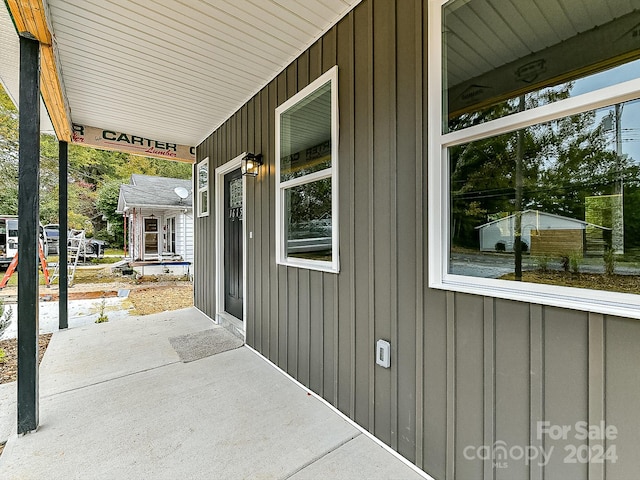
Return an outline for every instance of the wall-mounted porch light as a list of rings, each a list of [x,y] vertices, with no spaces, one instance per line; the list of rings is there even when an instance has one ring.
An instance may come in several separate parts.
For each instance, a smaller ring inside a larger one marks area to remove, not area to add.
[[[258,176],[260,167],[263,163],[261,154],[248,153],[241,159],[241,169],[242,175],[247,176]]]

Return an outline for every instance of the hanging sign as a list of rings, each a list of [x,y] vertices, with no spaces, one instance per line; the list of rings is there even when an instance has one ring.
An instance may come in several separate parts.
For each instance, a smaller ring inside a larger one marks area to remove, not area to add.
[[[195,162],[195,147],[166,142],[111,130],[106,130],[94,127],[73,124],[72,142],[106,150],[116,150],[131,154],[165,159],[193,163]]]

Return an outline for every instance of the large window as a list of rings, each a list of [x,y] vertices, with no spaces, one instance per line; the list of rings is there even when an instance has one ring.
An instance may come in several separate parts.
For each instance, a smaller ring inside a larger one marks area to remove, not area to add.
[[[276,171],[277,195],[276,200],[277,262],[281,264],[333,272],[339,272],[338,249],[337,152],[338,126],[337,97],[337,67],[334,67],[304,89],[276,109]]]
[[[434,287],[588,310],[640,317],[640,157],[640,50],[638,46],[640,14],[627,5],[593,1],[591,15],[585,15],[577,0],[544,2],[545,11],[562,11],[562,15],[545,15],[536,2],[525,0],[438,0],[431,2],[430,66],[443,74],[430,76],[430,271],[430,285]]]
[[[206,158],[197,164],[197,207],[198,217],[209,216],[209,159]]]

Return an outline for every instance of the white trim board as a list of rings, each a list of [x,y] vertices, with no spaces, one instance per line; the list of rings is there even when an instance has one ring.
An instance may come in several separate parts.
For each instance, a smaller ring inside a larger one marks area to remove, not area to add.
[[[237,327],[238,320],[224,310],[224,175],[242,167],[240,162],[247,152],[243,153],[226,163],[216,168],[214,176],[215,188],[215,250],[216,256],[215,281],[215,323],[229,323]],[[246,337],[247,285],[247,249],[246,218],[246,176],[242,176],[243,194],[242,200],[243,216],[242,234],[243,240],[243,317],[239,328],[243,336]]]

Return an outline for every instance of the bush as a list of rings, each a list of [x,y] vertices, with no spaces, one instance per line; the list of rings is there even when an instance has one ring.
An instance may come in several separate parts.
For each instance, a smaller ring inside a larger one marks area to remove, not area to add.
[[[540,256],[536,258],[538,266],[538,267],[542,272],[546,272],[548,271],[548,267],[549,259],[547,256]]]
[[[569,256],[571,270],[573,274],[578,274],[581,261],[582,261],[582,254],[579,252],[572,252]]]

